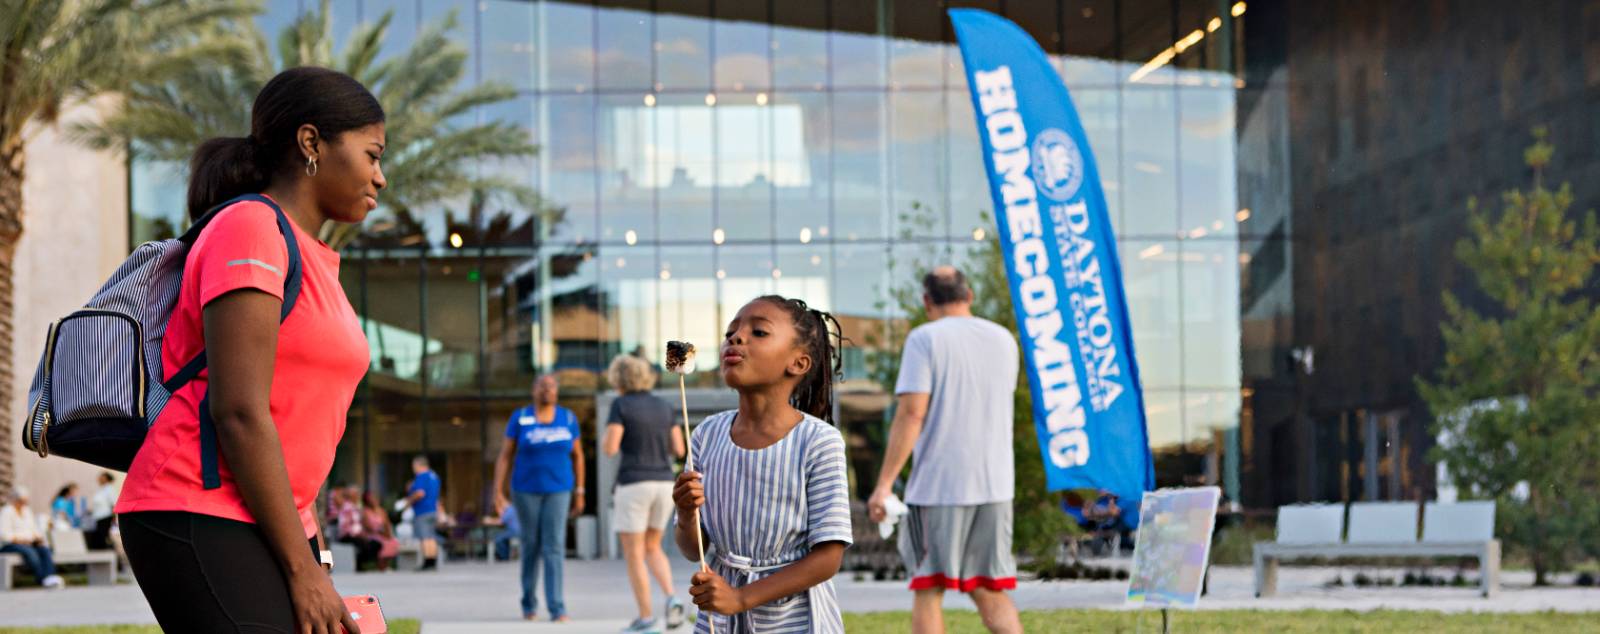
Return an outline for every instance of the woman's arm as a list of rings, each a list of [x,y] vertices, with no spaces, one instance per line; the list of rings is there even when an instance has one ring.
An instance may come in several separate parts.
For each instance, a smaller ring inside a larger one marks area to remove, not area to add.
[[[572,496],[570,517],[576,517],[582,514],[585,506],[585,476],[586,472],[584,458],[584,454],[581,439],[575,439],[573,443],[572,456],[575,484],[575,488]]]
[[[277,345],[281,301],[268,293],[247,289],[230,292],[207,304],[203,311],[204,340],[208,359],[208,394],[220,452],[228,464],[241,498],[262,532],[267,545],[289,581],[297,622],[304,627],[320,628],[340,624],[353,631],[359,628],[349,616],[329,579],[310,550],[295,506],[281,442],[270,412],[270,398]]]
[[[605,456],[610,457],[615,456],[620,450],[620,445],[625,431],[623,423],[613,421],[606,425],[606,435],[603,444],[603,448]]]
[[[509,438],[504,438],[500,453],[496,458],[493,481],[493,499],[495,503],[497,513],[504,513],[504,508],[510,504],[506,486],[507,474],[512,465],[516,450],[516,440]]]
[[[711,571],[699,571],[692,576],[690,593],[694,598],[694,603],[702,609],[721,614],[735,614],[775,600],[805,591],[834,577],[839,571],[846,545],[841,542],[825,542],[815,547],[803,558],[765,577],[740,588],[731,587],[723,578]]]
[[[686,453],[686,448],[684,442],[684,436],[681,427],[675,425],[670,428],[670,440],[671,448],[675,456],[679,458],[685,457]]]

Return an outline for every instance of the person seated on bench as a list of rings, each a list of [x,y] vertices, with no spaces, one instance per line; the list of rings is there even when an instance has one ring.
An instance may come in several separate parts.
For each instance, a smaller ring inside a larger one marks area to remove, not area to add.
[[[1101,490],[1094,502],[1090,503],[1076,491],[1069,491],[1065,494],[1062,504],[1063,511],[1070,516],[1083,528],[1090,531],[1106,530],[1115,527],[1120,519],[1121,511],[1116,502],[1117,498],[1113,493]]]
[[[365,491],[363,498],[363,504],[361,512],[362,530],[375,552],[371,556],[378,570],[383,571],[389,569],[394,558],[398,555],[400,544],[394,533],[394,529],[387,514],[374,491]]]
[[[43,586],[50,588],[64,588],[64,580],[55,571],[51,552],[38,528],[37,520],[29,505],[29,493],[25,487],[17,486],[12,491],[8,502],[0,510],[0,553],[18,553],[27,567]],[[0,565],[11,565],[7,562],[0,562]]]

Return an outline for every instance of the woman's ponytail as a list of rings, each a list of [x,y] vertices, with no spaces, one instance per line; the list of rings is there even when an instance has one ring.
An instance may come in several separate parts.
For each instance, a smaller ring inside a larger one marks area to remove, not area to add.
[[[187,207],[191,220],[197,220],[211,208],[240,195],[259,192],[268,185],[268,173],[260,163],[259,149],[251,137],[221,137],[207,140],[196,149],[190,161],[190,181],[187,194]]]

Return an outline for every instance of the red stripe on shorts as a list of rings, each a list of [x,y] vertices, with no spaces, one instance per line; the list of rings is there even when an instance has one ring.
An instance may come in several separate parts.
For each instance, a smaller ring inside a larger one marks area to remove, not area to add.
[[[993,591],[1014,590],[1017,586],[1015,577],[994,578],[990,577],[973,577],[962,579],[948,577],[942,574],[937,574],[926,576],[916,577],[911,580],[910,589],[914,591],[927,589],[942,588],[964,592],[971,592],[980,587]]]

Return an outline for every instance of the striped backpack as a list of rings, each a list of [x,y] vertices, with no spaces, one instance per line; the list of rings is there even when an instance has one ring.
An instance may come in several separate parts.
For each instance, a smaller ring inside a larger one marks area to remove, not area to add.
[[[163,377],[162,347],[167,324],[179,295],[187,253],[212,219],[225,207],[241,201],[261,202],[272,208],[287,246],[288,264],[280,322],[290,314],[301,288],[301,255],[289,219],[271,199],[258,194],[246,194],[210,209],[179,238],[145,243],[137,248],[83,308],[57,320],[49,326],[45,347],[29,391],[30,408],[22,433],[24,446],[42,458],[53,454],[120,471],[128,470],[149,429],[173,394],[207,367],[203,349],[172,377]],[[206,396],[199,406],[203,480],[207,489],[220,486],[216,458],[216,436]]]

